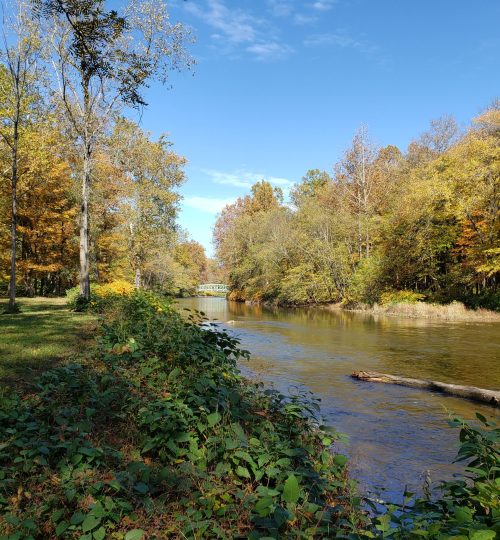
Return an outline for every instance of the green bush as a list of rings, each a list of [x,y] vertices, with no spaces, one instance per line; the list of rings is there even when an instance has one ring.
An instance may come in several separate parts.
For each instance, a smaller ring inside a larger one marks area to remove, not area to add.
[[[141,538],[144,533],[151,538],[297,538],[334,537],[355,531],[363,517],[352,512],[345,471],[346,458],[329,451],[334,437],[318,427],[318,403],[305,394],[288,396],[243,379],[236,366],[237,360],[249,357],[234,338],[207,322],[201,313],[187,311],[183,318],[165,300],[150,294],[136,292],[127,296],[114,296],[105,309],[96,353],[85,365],[71,365],[46,372],[35,391],[26,396],[10,393],[0,403],[0,535],[14,539],[43,538],[118,539]]]
[[[379,256],[374,255],[369,258],[360,260],[355,272],[350,281],[348,292],[348,301],[356,303],[364,303],[373,304],[378,301],[383,288],[383,261]]]
[[[66,303],[72,310],[76,309],[79,301],[80,293],[80,288],[81,287],[77,286],[66,290]]]
[[[129,282],[122,280],[116,280],[112,282],[104,284],[91,284],[91,297],[90,301],[81,296],[79,287],[74,287],[66,291],[66,298],[67,304],[73,311],[84,311],[90,308],[94,311],[101,313],[118,298],[129,295],[133,292],[134,288]]]
[[[494,311],[500,311],[500,291],[491,291],[476,295],[471,295],[460,298],[467,307],[474,309],[482,308]]]
[[[81,540],[159,538],[251,538],[299,539],[380,537],[491,540],[498,531],[499,505],[499,433],[480,416],[484,429],[473,428],[459,421],[461,446],[459,458],[469,461],[469,478],[444,484],[440,498],[425,497],[371,516],[362,512],[346,477],[346,457],[330,452],[335,436],[319,426],[317,401],[304,393],[286,395],[242,378],[237,368],[237,360],[248,358],[248,353],[240,349],[238,341],[206,320],[203,314],[187,310],[182,317],[166,300],[147,293],[135,292],[128,295],[112,295],[105,309],[95,350],[84,364],[73,364],[47,371],[27,395],[4,391],[0,398],[0,539],[21,540],[40,538],[77,538]]]

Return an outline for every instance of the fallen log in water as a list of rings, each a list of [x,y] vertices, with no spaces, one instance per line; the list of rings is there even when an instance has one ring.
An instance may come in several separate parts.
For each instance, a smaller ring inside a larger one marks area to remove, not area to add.
[[[481,402],[496,406],[500,406],[500,391],[491,390],[470,386],[465,386],[446,383],[437,381],[425,380],[403,377],[371,371],[359,371],[351,373],[351,377],[365,381],[387,383],[438,391],[448,394]]]

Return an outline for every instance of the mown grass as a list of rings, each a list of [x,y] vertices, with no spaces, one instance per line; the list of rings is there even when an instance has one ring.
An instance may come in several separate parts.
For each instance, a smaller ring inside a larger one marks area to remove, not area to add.
[[[21,312],[16,314],[4,314],[7,301],[0,301],[0,384],[15,384],[31,381],[44,370],[61,364],[85,349],[95,327],[96,317],[88,313],[83,314],[70,311],[63,298],[23,298],[18,301]]]

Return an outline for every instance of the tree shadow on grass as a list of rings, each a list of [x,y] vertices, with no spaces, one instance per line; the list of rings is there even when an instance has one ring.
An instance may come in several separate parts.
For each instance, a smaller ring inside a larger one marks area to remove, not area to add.
[[[18,314],[0,316],[0,384],[5,384],[9,386],[25,385],[28,381],[35,381],[43,371],[61,364],[87,350],[92,336],[94,317],[83,314],[72,313],[59,299],[57,302],[48,300],[38,301],[31,301],[22,305],[23,310]]]

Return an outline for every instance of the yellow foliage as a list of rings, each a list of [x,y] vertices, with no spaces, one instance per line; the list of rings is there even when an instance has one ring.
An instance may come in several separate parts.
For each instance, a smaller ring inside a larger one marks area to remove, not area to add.
[[[116,295],[121,295],[125,296],[132,293],[135,287],[130,283],[124,280],[116,280],[109,283],[98,285],[93,286],[93,293],[95,296],[103,298]]]
[[[414,291],[406,290],[400,290],[398,291],[389,291],[383,292],[380,296],[380,301],[382,305],[387,305],[403,303],[408,304],[413,304],[418,302],[424,300],[425,295]]]

